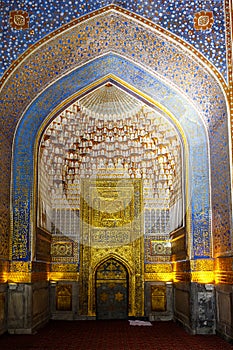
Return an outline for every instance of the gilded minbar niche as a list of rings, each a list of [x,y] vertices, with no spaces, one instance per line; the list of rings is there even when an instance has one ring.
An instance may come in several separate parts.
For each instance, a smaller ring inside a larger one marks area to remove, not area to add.
[[[143,237],[142,179],[132,179],[126,178],[110,179],[97,178],[95,179],[83,179],[81,187],[81,201],[80,205],[81,215],[80,276],[80,313],[84,315],[96,316],[96,303],[95,276],[99,266],[106,260],[113,258],[124,266],[128,274],[128,316],[142,316],[144,312],[144,260]]]

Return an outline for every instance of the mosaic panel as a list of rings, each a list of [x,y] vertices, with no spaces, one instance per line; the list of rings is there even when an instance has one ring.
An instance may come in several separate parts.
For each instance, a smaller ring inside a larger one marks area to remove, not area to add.
[[[39,50],[35,51],[33,59],[29,56],[14,74],[6,87],[4,109],[6,113],[13,108],[11,103],[17,104],[20,99],[19,109],[14,109],[14,116],[20,115],[23,107],[27,104],[29,99],[36,95],[41,89],[41,84],[49,84],[52,80],[57,79],[58,75],[76,67],[90,59],[105,53],[111,50],[144,64],[174,83],[184,90],[185,94],[189,95],[195,101],[200,104],[200,108],[208,117],[215,99],[216,92],[215,82],[200,66],[195,63],[189,54],[188,60],[184,51],[177,46],[165,40],[161,33],[154,32],[146,28],[140,23],[135,22],[131,19],[126,19],[123,15],[110,12],[104,15],[80,24],[62,34],[62,38],[56,39],[52,39]],[[25,84],[24,88],[20,89],[18,88],[21,83]],[[209,83],[205,84],[206,81],[208,76]],[[210,96],[212,96],[212,101],[209,103]],[[172,61],[172,68],[168,63]],[[9,123],[8,118],[4,123]],[[223,104],[224,100],[218,102]],[[6,124],[4,127],[11,127]],[[106,41],[106,45],[101,44]],[[203,107],[207,102],[207,107]],[[69,55],[66,54],[69,49]]]
[[[221,203],[221,206],[214,206],[214,218],[220,218],[218,222],[214,221],[214,231],[219,230],[219,224],[227,223],[222,230],[222,234],[216,235],[215,244],[217,250],[229,250],[229,218],[227,212],[229,205],[229,192],[226,185],[229,181],[228,162],[226,108],[224,98],[214,79],[190,58],[187,60],[184,53],[153,33],[144,31],[141,25],[133,26],[132,20],[116,19],[114,15],[110,17],[113,31],[119,30],[120,41],[115,40],[110,48],[120,49],[115,46],[121,42],[122,53],[137,60],[142,61],[153,69],[185,90],[190,97],[202,111],[210,131],[210,149],[213,156],[212,171],[213,177],[218,183],[213,192],[213,203]],[[165,84],[161,90],[161,83],[147,80],[143,82],[145,71],[139,69],[136,75],[129,70],[126,61],[118,59],[118,64],[113,64],[110,70],[94,70],[89,71],[74,80],[75,74],[71,73],[69,86],[60,86],[50,90],[51,97],[54,101],[47,110],[52,110],[58,104],[60,91],[68,93],[61,96],[65,98],[70,94],[88,83],[86,76],[90,77],[89,82],[96,80],[102,74],[113,72],[137,86],[149,95],[153,95],[157,86],[157,93],[156,98],[162,102],[168,108],[173,111],[177,118],[182,122],[187,133],[192,138],[192,145],[196,144],[196,149],[199,164],[194,164],[194,171],[189,178],[198,173],[203,175],[207,179],[206,168],[208,167],[206,143],[201,121],[197,117],[197,113],[186,103],[176,103],[182,99],[167,89]],[[63,57],[67,57],[64,51],[60,50],[63,43],[63,38],[58,44],[57,49],[53,50],[54,46],[46,46],[44,51],[37,51],[33,61],[25,61],[22,73],[16,73],[11,83],[7,83],[4,95],[4,113],[3,128],[8,132],[13,126],[15,121],[14,117],[21,115],[23,108],[28,100],[38,92],[42,83],[46,84],[53,77],[58,75],[62,72],[62,68],[58,67],[59,59],[54,61],[54,55],[62,52]],[[204,216],[203,212],[209,205],[208,193],[200,193],[197,186],[192,186],[192,196],[201,205],[192,219],[197,221],[193,227],[194,231],[200,224],[199,218],[201,213],[202,223],[206,228],[205,232],[209,232],[209,224]],[[27,144],[30,137],[35,135],[39,124],[46,115],[42,111],[41,119],[37,121],[37,127],[34,119],[28,119],[29,114],[36,116],[35,109],[44,109],[43,97],[37,106],[33,105],[27,116],[27,121],[22,123],[19,129],[23,127],[32,131],[31,135],[24,136]],[[107,22],[107,16],[104,20],[98,17],[98,25],[103,34],[103,41],[107,38],[111,27]],[[91,53],[90,39],[85,40],[85,35],[80,39],[89,45],[86,51],[81,47],[78,58],[85,56],[84,62]],[[25,199],[31,198],[31,187],[22,197],[22,193],[17,193],[15,199],[24,198],[23,207],[25,207]],[[60,60],[63,69],[70,69],[74,61],[74,57],[69,57],[71,63],[67,66],[64,61]],[[20,175],[17,184],[24,185],[29,174]],[[9,95],[17,97],[22,103],[14,105],[14,111],[12,114],[12,107],[15,100],[10,100]],[[27,77],[30,88],[24,88],[18,89],[19,84],[27,82],[23,76]],[[204,250],[198,251],[198,256],[205,255],[210,248],[207,243]],[[22,91],[32,92],[31,96],[23,94],[19,96],[14,90],[17,85],[17,91]],[[26,218],[25,213],[14,212],[15,218]],[[32,71],[41,77],[37,80],[30,81]],[[19,154],[27,156],[23,146],[19,149]],[[69,37],[64,39],[67,46],[72,46]],[[104,53],[100,48],[95,48],[94,54]],[[194,157],[195,147],[191,147],[191,157]],[[226,157],[220,157],[219,152],[220,148],[224,153]],[[53,66],[55,70],[49,70],[49,61]],[[27,223],[23,230],[30,232]],[[46,66],[46,80],[42,68]],[[147,53],[143,48],[147,42]],[[17,251],[18,256],[27,257]],[[93,43],[99,41],[93,36]],[[139,38],[140,34],[142,38],[142,47]],[[142,52],[134,47],[141,47]],[[170,69],[170,62],[175,69]],[[200,133],[204,141],[200,141]],[[72,38],[77,38],[74,32]],[[20,136],[17,141],[20,146]],[[208,186],[205,186],[205,191],[208,191]],[[197,140],[193,140],[194,133]],[[225,167],[226,171],[219,171]],[[32,149],[29,153],[32,158]],[[199,244],[195,239],[194,244]],[[155,55],[161,55],[160,59]],[[132,42],[135,37],[135,44]],[[220,181],[216,180],[220,177]]]
[[[79,86],[82,87],[87,81],[87,71],[99,72],[99,76],[105,76],[111,68],[109,61],[115,68],[115,70],[122,70],[129,73],[129,77],[133,78],[133,85],[145,89],[149,87],[149,92],[151,92],[151,86],[154,86],[153,92],[159,100],[159,96],[163,102],[166,95],[170,96],[169,102],[170,108],[173,105],[171,100],[175,101],[175,94],[163,84],[162,87],[164,93],[161,97],[161,83],[156,79],[142,71],[141,69],[124,60],[113,55],[110,55],[93,62],[92,67],[88,65],[83,67],[78,71],[73,72],[69,78],[63,78],[56,87],[49,88],[47,92],[41,95],[39,100],[27,112],[27,116],[34,115],[34,119],[23,119],[19,127],[18,131],[22,136],[16,138],[16,145],[17,153],[15,153],[15,162],[21,162],[21,148],[27,155],[27,161],[33,158],[33,148],[25,150],[35,138],[39,124],[47,115],[46,108],[54,108],[61,97],[59,95],[62,90],[62,99],[66,97],[64,91],[68,95],[68,91],[72,94]],[[190,106],[189,109],[183,109],[183,113],[176,117],[182,122],[187,135],[192,137],[190,143],[198,144],[199,150],[198,158],[193,158],[192,152],[197,148],[190,147],[190,156],[192,160],[192,176],[190,176],[190,180],[196,177],[194,175],[197,171],[202,173],[202,184],[206,180],[208,184],[207,154],[205,136],[200,124],[198,123],[195,128],[192,118],[196,118],[196,113]],[[196,201],[196,209],[200,204],[205,203],[206,207],[209,205],[208,185],[203,192],[199,192],[194,183],[191,187],[197,194],[199,198],[192,196],[192,200]],[[204,219],[201,221],[199,216],[199,221],[194,225],[206,225],[206,230],[209,231],[209,222]],[[20,180],[24,185],[28,187],[28,179],[23,172]],[[176,99],[179,99],[181,106],[187,106],[185,100],[182,104],[182,97],[177,95]],[[31,168],[28,173],[29,175],[33,170],[31,162]],[[89,82],[93,81],[89,73]],[[27,144],[21,144],[21,138]],[[16,190],[21,188],[22,184],[20,187],[16,186]],[[39,109],[41,114],[36,113]],[[39,118],[36,125],[36,118]],[[27,167],[23,166],[26,172]],[[82,78],[86,76],[86,81]],[[119,75],[123,73],[118,71]],[[158,92],[160,88],[160,97]],[[26,130],[30,130],[29,134]],[[203,145],[201,149],[199,145]],[[200,196],[203,199],[200,201]],[[49,107],[49,101],[51,104]]]
[[[2,26],[3,30],[3,44],[1,52],[3,59],[2,71],[6,70],[12,62],[18,58],[23,52],[36,42],[57,29],[75,19],[99,9],[112,3],[147,19],[176,35],[192,45],[204,55],[209,61],[213,63],[222,74],[226,77],[226,53],[225,38],[224,7],[224,0],[198,1],[178,0],[174,1],[164,0],[153,1],[131,0],[127,1],[123,0],[113,1],[106,0],[100,1],[92,0],[85,3],[83,1],[71,0],[68,2],[64,0],[60,1],[53,0],[31,1],[27,0],[16,4],[10,0],[5,0],[3,7],[3,22]]]
[[[158,234],[154,236],[146,236],[144,237],[145,257],[145,263],[165,262],[169,262],[171,259],[171,244],[169,240],[169,235],[158,235]]]
[[[72,242],[61,242],[63,241],[54,243],[53,244],[51,248],[51,255],[54,257],[72,257],[73,255],[73,246]]]
[[[79,243],[76,241],[74,241],[65,236],[53,235],[52,234],[51,254],[52,258],[52,262],[63,263],[77,263],[79,260]]]
[[[151,240],[151,255],[170,255],[171,253],[171,246],[170,242],[166,241],[158,240]]]
[[[62,84],[60,81],[58,89],[50,88],[48,92],[48,95],[42,94],[36,105],[31,107],[27,112],[27,116],[37,114],[40,109],[40,118],[42,119],[44,110],[48,107],[48,103],[50,100],[54,107],[59,98],[60,91],[64,91],[69,92],[72,86],[73,91],[78,88],[74,84],[75,80],[77,85],[79,82],[83,84],[82,76],[86,75],[86,71],[90,69],[88,65],[80,69],[78,76],[73,71],[70,82],[66,77]],[[36,135],[37,127],[36,123],[29,119],[23,119],[18,131],[22,134],[22,139],[25,141],[26,145],[20,144],[21,138],[17,138],[16,147],[19,158],[18,157],[18,162],[22,156],[20,149],[22,148],[27,155],[27,162],[30,162],[28,158],[33,159],[33,148],[30,150],[26,150],[25,147],[29,146],[31,141],[29,139],[33,140]],[[186,133],[192,135],[192,141],[196,140],[195,146],[195,150],[199,149],[200,151],[198,160],[201,162],[198,165],[198,172],[202,167],[202,180],[204,180],[206,173],[206,179],[208,182],[207,166],[203,166],[208,164],[206,162],[205,157],[207,157],[205,148],[202,146],[205,144],[203,132],[199,127],[194,130],[192,120],[186,120],[185,129],[187,129],[190,124],[190,128]],[[145,74],[140,69],[136,68],[137,76],[132,70],[132,65],[123,60],[113,56],[110,56],[116,67],[124,65],[126,71],[131,72],[132,76],[139,78],[134,80],[134,85],[147,86],[152,84],[158,88],[158,82],[150,77],[146,78]],[[93,71],[98,72],[103,75],[109,71],[106,71],[106,64],[102,66],[101,61],[105,61],[105,63],[109,61],[108,57],[100,58],[100,61],[96,61],[95,67],[93,67]],[[23,184],[28,186],[28,181],[23,173],[20,180],[20,172],[16,180],[17,182],[22,181],[21,186],[15,189],[20,189]],[[198,195],[203,197],[201,203],[205,203],[208,207],[208,193],[203,192]],[[193,173],[196,173],[195,166],[196,160],[193,163]],[[191,111],[189,108],[189,119],[192,114],[194,118],[194,110],[191,115]],[[207,221],[207,232],[210,224]],[[31,134],[25,131],[29,129]],[[200,141],[201,135],[204,139]],[[195,190],[195,185],[193,184],[193,190]],[[26,171],[27,167],[22,166]],[[157,93],[156,89],[154,89],[154,93]],[[167,89],[165,91],[173,93]],[[92,77],[89,75],[90,82]],[[191,159],[192,157],[192,147],[191,150]],[[49,100],[45,97],[49,96]],[[179,96],[180,102],[182,98]],[[44,115],[46,118],[47,112]],[[200,139],[199,142],[195,139]],[[199,226],[201,222],[199,219]],[[63,92],[63,98],[65,97]],[[32,161],[30,166],[32,167]],[[28,172],[32,171],[32,169]],[[205,196],[205,200],[203,196]]]

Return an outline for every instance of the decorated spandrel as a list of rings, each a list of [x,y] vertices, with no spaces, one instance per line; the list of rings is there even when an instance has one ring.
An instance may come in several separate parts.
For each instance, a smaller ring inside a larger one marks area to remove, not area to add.
[[[127,272],[123,265],[113,259],[109,259],[104,263],[97,269],[96,278],[97,279],[110,279],[126,279],[127,277]]]
[[[207,190],[207,193],[200,193],[199,196],[203,197],[205,196],[208,201],[209,192]],[[57,182],[57,186],[59,189],[60,193],[62,193],[63,187],[64,187],[61,182],[58,187],[58,183]],[[193,196],[192,199],[194,201],[201,201],[202,203],[202,198],[197,198]],[[201,155],[201,156],[204,160],[206,155],[205,152],[205,148],[203,148],[203,155]],[[74,169],[73,170],[72,167],[68,170],[70,170],[70,174],[67,175],[72,176],[72,171],[73,173]],[[110,168],[108,169],[109,173],[107,174],[110,174],[112,170],[112,168]],[[75,201],[75,196],[71,198],[70,199],[70,200]],[[207,181],[207,174],[205,174],[205,178],[204,176],[205,181]],[[192,152],[191,151],[190,156],[192,159],[193,160]],[[146,177],[145,181],[150,181],[148,177],[148,180]],[[85,171],[83,170],[85,169],[80,169],[81,172]],[[75,179],[76,182],[77,180],[77,186],[78,184],[78,179]],[[208,215],[208,221],[210,220],[209,216],[209,212]],[[193,166],[196,163],[192,161]],[[194,168],[195,172],[199,172],[195,169]],[[72,185],[72,181],[71,182],[70,186],[71,185]],[[72,189],[73,190],[72,186],[71,186]],[[63,193],[64,195],[66,194],[64,193]],[[97,150],[100,151],[102,150]],[[150,175],[152,174],[147,174]],[[85,142],[87,142],[86,140]],[[198,224],[197,222],[196,224]],[[189,111],[190,113],[190,110]],[[204,143],[204,140],[203,141]],[[89,175],[90,177],[90,174]],[[195,177],[194,178],[195,180]],[[75,185],[76,187],[76,184]],[[66,188],[65,189],[66,191]]]
[[[195,234],[198,236],[199,240],[190,241],[189,245],[195,244],[194,248],[195,254],[195,258],[198,258],[202,253],[201,245],[202,241],[202,232],[204,232],[206,242],[208,243],[211,232],[210,231],[210,227],[211,221],[209,207],[209,174],[205,170],[208,166],[207,143],[205,137],[201,133],[201,129],[206,129],[198,126],[203,123],[198,118],[198,116],[193,114],[192,107],[183,101],[179,96],[178,100],[177,96],[166,87],[166,88],[154,80],[150,77],[147,81],[147,73],[143,71],[133,74],[132,63],[129,66],[121,57],[120,64],[117,65],[117,58],[110,54],[109,57],[102,57],[94,62],[92,67],[96,64],[95,68],[90,70],[96,72],[96,79],[102,74],[106,73],[103,68],[106,67],[107,62],[116,62],[116,72],[120,75],[121,71],[127,72],[127,76],[121,78],[127,78],[133,85],[143,89],[146,93],[151,94],[151,86],[153,86],[154,96],[161,100],[163,97],[163,102],[167,108],[174,111],[174,113],[181,112],[177,117],[181,123],[187,135],[189,134],[190,148],[190,163],[192,166],[195,191],[192,196],[192,200],[194,203],[193,210],[197,211],[197,215],[192,217],[196,224],[192,227]],[[217,116],[214,114],[216,110],[216,103],[218,103],[219,109],[219,118],[221,118],[225,115],[224,98],[219,97],[218,102],[210,101],[212,97],[216,95],[221,96],[218,87],[210,76],[205,80],[203,75],[207,74],[197,62],[195,64],[189,60],[188,64],[190,68],[189,70],[185,64],[185,58],[181,58],[181,53],[173,55],[173,59],[179,58],[179,64],[177,61],[177,65],[172,65],[177,67],[177,73],[180,69],[181,74],[173,75],[176,76],[176,84],[180,84],[178,81],[180,77],[189,76],[191,85],[186,87],[187,88],[186,92],[201,108],[200,101],[204,105],[210,105],[210,110],[208,110],[208,119],[204,112],[205,107],[203,107],[203,121],[210,129],[210,135],[213,135],[213,143],[210,142],[210,154],[214,154],[213,160],[213,164],[218,165],[220,160],[221,164],[221,169],[225,169],[226,159],[219,159],[218,149],[220,149],[220,145],[226,144],[226,126],[223,122],[221,130],[215,130],[215,127],[218,123],[213,122],[213,126],[211,120],[217,121]],[[213,225],[212,225],[215,237],[215,244],[217,251],[225,251],[230,249],[228,226],[220,227],[216,218],[220,215],[222,222],[228,222],[228,217],[226,213],[223,217],[223,214],[228,206],[228,201],[226,195],[225,183],[227,182],[227,174],[224,172],[221,173],[221,181],[217,180],[219,171],[215,171],[220,167],[213,166],[213,181],[218,181],[217,185],[213,187],[213,204],[221,194],[222,202],[223,202],[217,213],[219,215],[213,215],[214,219]],[[59,81],[59,88],[51,88],[48,95],[44,100],[40,98],[37,105],[33,104],[33,108],[28,108],[25,119],[29,118],[26,123],[25,133],[28,133],[35,120],[32,117],[34,109],[41,111],[39,125],[44,117],[48,115],[44,108],[51,102],[51,96],[53,96],[53,103],[56,99],[56,105],[58,105],[60,100],[64,98],[64,95],[59,97],[60,91],[68,91],[68,89],[63,89],[67,82],[67,79],[63,86],[64,81]],[[24,175],[25,181],[24,186],[31,186],[31,182],[27,180],[29,175],[33,172],[31,167]],[[199,183],[198,185],[199,174],[202,174],[201,181],[205,185],[206,193],[199,190]],[[77,76],[77,87],[82,79],[88,84],[89,82],[82,78],[87,76],[86,71],[81,71],[79,76],[81,77],[79,81]],[[211,253],[210,245],[206,244],[204,253],[209,256]],[[30,69],[33,62],[30,63],[22,68],[22,75],[25,75],[23,69]],[[20,136],[16,135],[16,146],[17,144],[17,139],[20,138],[24,141],[24,135],[20,134]],[[108,175],[111,171],[112,162],[108,162]],[[144,37],[149,41],[152,37],[147,32]],[[197,77],[193,80],[193,75],[196,68],[198,70]],[[133,23],[130,24],[129,32],[133,32],[134,28]],[[31,160],[32,154],[31,149],[29,152],[25,152]],[[193,95],[196,89],[205,92]],[[33,141],[36,138],[32,131],[30,136]],[[69,168],[70,173],[68,175],[73,175],[73,171],[76,169]],[[201,213],[203,208],[205,208],[206,215],[205,216]],[[166,51],[167,49],[169,52],[169,46],[165,40]],[[22,96],[27,89],[22,88],[21,90]],[[63,190],[62,184],[59,184],[59,191]],[[202,96],[208,96],[207,100],[203,101]],[[54,52],[55,56],[60,51],[57,45],[57,52]],[[100,61],[106,59],[105,63],[102,66]],[[87,149],[87,140],[85,140],[85,145],[84,150]],[[194,153],[194,149],[197,149],[198,157]],[[31,140],[27,143],[33,148]],[[182,102],[177,106],[176,100]],[[29,93],[34,94],[32,87]],[[15,77],[15,81],[19,81],[20,77],[18,78]],[[13,83],[10,88],[13,93]],[[22,97],[25,102],[26,94]],[[132,174],[132,169],[130,169],[130,177]],[[176,47],[173,47],[172,50],[176,51]],[[150,54],[145,59],[150,59]],[[150,172],[145,177],[152,175]],[[111,19],[114,23],[114,15]],[[122,69],[122,67],[128,67],[128,69]],[[26,81],[30,84],[30,78]],[[72,90],[70,94],[74,93],[76,91]],[[138,176],[138,168],[135,175]],[[197,136],[200,131],[201,137]],[[140,62],[140,57],[138,56],[138,62]],[[185,108],[187,108],[187,113],[185,114]],[[122,164],[118,163],[120,169]],[[101,74],[99,76],[100,70],[102,67]],[[107,16],[103,19],[107,21]],[[195,90],[193,83],[195,80]],[[101,147],[97,151],[102,151]],[[83,168],[79,170],[83,173]],[[47,62],[44,66],[48,67]],[[84,69],[88,70],[87,65]],[[42,57],[43,53],[42,51],[40,57]],[[184,79],[181,79],[181,85]],[[222,234],[222,229],[224,230],[224,234]],[[38,125],[34,128],[37,130]],[[34,75],[32,79],[36,79]],[[133,75],[134,79],[130,79]],[[204,82],[200,85],[200,81]],[[18,115],[22,115],[17,111]],[[208,233],[208,237],[206,237],[206,233]],[[18,158],[16,156],[16,163]],[[201,215],[201,222],[199,219]],[[158,39],[157,42],[161,42]],[[16,83],[15,86],[19,86]],[[53,105],[50,110],[52,110]],[[41,108],[36,108],[38,106]],[[26,145],[24,145],[26,150]]]
[[[210,3],[206,1],[195,1],[191,7],[188,0],[178,1],[174,4],[167,0],[156,2],[144,2],[140,0],[130,2],[125,0],[120,2],[120,8],[114,4],[109,5],[109,1],[103,0],[102,2],[88,1],[88,8],[81,3],[72,0],[67,6],[65,16],[63,7],[56,0],[44,1],[43,3],[43,7],[35,2],[32,7],[31,3],[24,3],[23,8],[27,11],[17,10],[12,2],[10,6],[3,6],[3,20],[4,26],[9,20],[12,28],[17,29],[23,29],[28,28],[29,14],[37,18],[36,24],[31,20],[30,27],[30,36],[27,32],[19,35],[15,38],[15,33],[10,31],[4,37],[3,63],[4,70],[8,68],[14,57],[23,53],[26,48],[42,40],[53,33],[55,29],[59,30],[62,25],[66,29],[71,23],[76,24],[82,16],[89,18],[96,10],[98,14],[111,8],[124,12],[138,19],[142,16],[143,20],[149,24],[159,25],[161,31],[169,31],[170,35],[174,35],[192,45],[200,52],[224,74],[226,71],[226,46],[224,34],[224,16],[226,17],[230,10],[227,5],[223,0],[213,1]],[[203,40],[199,31],[211,29],[212,25],[214,28],[213,32],[208,31],[208,40]],[[14,42],[16,38],[17,48],[13,55],[9,55],[7,48],[14,49]],[[102,29],[100,24],[98,32]],[[202,10],[208,7],[208,11]],[[86,32],[90,29],[86,26]],[[216,55],[216,51],[219,51],[219,55]]]

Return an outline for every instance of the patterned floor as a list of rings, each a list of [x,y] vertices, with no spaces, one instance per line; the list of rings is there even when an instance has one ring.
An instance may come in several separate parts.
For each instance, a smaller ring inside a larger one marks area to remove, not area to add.
[[[55,350],[146,350],[205,350],[233,350],[233,346],[217,336],[209,335],[199,335],[193,336],[188,334],[179,326],[172,322],[153,322],[151,326],[130,326],[128,321],[51,321],[46,326],[33,335],[11,335],[5,334],[0,337],[0,350],[22,350],[26,349]]]

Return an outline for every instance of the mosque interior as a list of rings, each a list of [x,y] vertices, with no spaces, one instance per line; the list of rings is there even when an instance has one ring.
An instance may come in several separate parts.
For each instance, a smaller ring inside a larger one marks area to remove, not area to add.
[[[172,320],[182,325],[190,334],[217,334],[229,341],[233,341],[233,245],[232,222],[232,127],[233,123],[232,24],[232,0],[176,1],[84,1],[28,0],[21,2],[6,0],[3,6],[3,38],[1,80],[1,139],[0,264],[0,334],[30,334],[50,320],[84,320],[135,319],[166,322]]]

